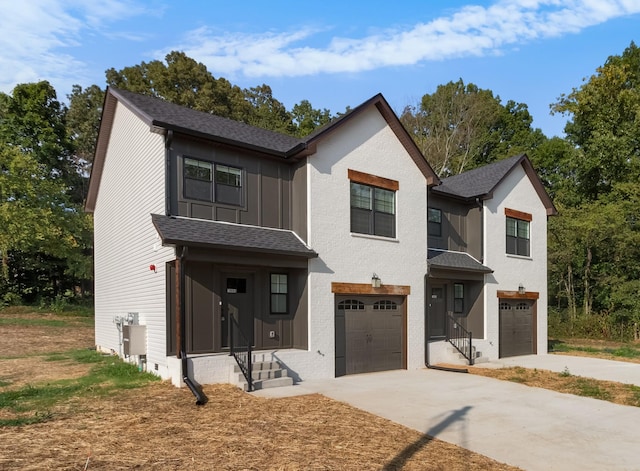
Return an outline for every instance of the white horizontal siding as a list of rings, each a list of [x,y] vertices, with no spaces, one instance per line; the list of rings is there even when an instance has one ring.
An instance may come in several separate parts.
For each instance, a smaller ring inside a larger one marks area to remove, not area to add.
[[[147,356],[149,370],[158,365],[158,373],[166,378],[166,290],[165,263],[175,258],[173,248],[162,247],[156,231],[151,221],[151,213],[165,214],[165,191],[164,136],[151,132],[147,126],[123,105],[118,104],[116,111],[94,214],[96,343],[100,349],[118,353],[120,349],[118,331],[113,317],[125,315],[129,312],[139,312],[140,324],[147,325]],[[156,272],[150,271],[150,265],[156,265]]]

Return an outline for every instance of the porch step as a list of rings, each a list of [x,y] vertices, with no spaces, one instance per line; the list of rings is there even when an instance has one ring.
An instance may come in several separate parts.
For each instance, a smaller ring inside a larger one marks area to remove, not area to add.
[[[293,385],[293,378],[289,377],[287,370],[280,365],[277,361],[258,361],[252,364],[252,374],[254,390]],[[238,365],[234,363],[231,374],[231,382],[245,391],[248,391],[248,384]]]
[[[451,345],[449,345],[448,351],[454,358],[464,364],[468,364],[468,360],[454,347]],[[476,347],[472,347],[472,354],[474,357],[474,364],[481,363],[485,363],[489,361],[489,358],[482,355],[482,352],[476,351]]]

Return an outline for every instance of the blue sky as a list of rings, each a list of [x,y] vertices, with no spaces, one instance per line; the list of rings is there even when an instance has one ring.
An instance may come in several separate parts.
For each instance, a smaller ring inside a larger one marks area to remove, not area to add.
[[[640,0],[473,0],[337,1],[305,2],[250,0],[231,2],[199,0],[103,0],[97,3],[85,0],[0,0],[0,90],[9,94],[16,84],[44,80],[50,81],[64,101],[73,84],[105,86],[105,69],[120,68],[162,58],[171,50],[180,50],[206,65],[215,77],[223,77],[244,88],[268,83],[276,97],[289,108],[306,98],[316,108],[327,108],[335,113],[357,105],[381,91],[397,112],[449,81],[463,80],[493,91],[505,104],[508,99],[527,104],[537,126],[548,136],[561,135],[567,117],[549,115],[549,107],[560,95],[580,86],[611,55],[619,55],[632,41],[639,42]]]

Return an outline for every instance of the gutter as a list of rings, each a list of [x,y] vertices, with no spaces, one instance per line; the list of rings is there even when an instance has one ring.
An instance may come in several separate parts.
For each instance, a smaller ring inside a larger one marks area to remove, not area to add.
[[[185,346],[184,335],[186,323],[184,286],[186,278],[184,268],[186,264],[187,247],[183,245],[181,254],[178,260],[179,278],[177,281],[180,287],[180,293],[179,302],[180,306],[179,319],[179,325],[182,336],[180,340],[180,349],[179,351],[182,364],[182,377],[183,381],[188,387],[194,395],[196,399],[196,405],[205,405],[209,400],[200,387],[188,375],[188,359]]]
[[[431,365],[430,360],[430,348],[429,344],[430,332],[429,311],[428,292],[427,288],[428,286],[428,275],[424,275],[424,280],[425,306],[425,323],[426,327],[425,332],[425,366],[429,369],[451,372],[462,373],[469,373],[468,369],[464,368],[453,368]]]

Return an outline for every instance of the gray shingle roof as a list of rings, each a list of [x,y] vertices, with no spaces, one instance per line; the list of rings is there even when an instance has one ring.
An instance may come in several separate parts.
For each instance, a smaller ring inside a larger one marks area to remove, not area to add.
[[[469,198],[478,197],[490,194],[494,189],[511,170],[525,158],[525,154],[521,154],[481,167],[450,177],[443,179],[441,185],[433,188],[434,192],[450,195],[463,198]]]
[[[492,273],[493,270],[477,261],[477,260],[466,253],[429,249],[428,252],[428,264],[429,268],[436,268],[471,272]]]
[[[286,156],[299,150],[304,147],[304,140],[272,131],[259,128],[240,122],[174,104],[159,98],[142,95],[125,90],[111,87],[110,92],[120,100],[131,107],[151,126],[155,126],[209,138],[218,141],[282,156]]]
[[[152,221],[164,244],[224,249],[238,251],[244,251],[296,256],[308,258],[313,258],[318,255],[303,243],[292,231],[197,219],[178,217],[170,217],[156,214],[152,214]]]

